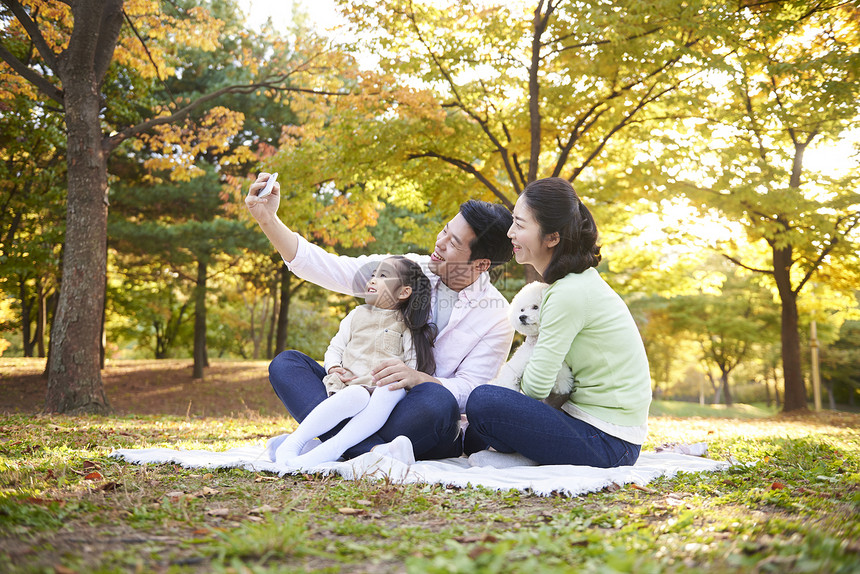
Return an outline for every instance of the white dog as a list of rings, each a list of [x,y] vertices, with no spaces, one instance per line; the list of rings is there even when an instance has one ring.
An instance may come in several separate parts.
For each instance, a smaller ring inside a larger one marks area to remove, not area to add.
[[[532,282],[524,286],[512,300],[509,310],[509,318],[516,331],[525,335],[525,340],[517,349],[508,362],[504,364],[496,378],[489,383],[519,391],[525,367],[530,359],[539,335],[539,323],[540,307],[544,291],[549,285],[539,282]],[[567,400],[573,390],[573,376],[567,364],[562,363],[556,382],[548,398],[544,402],[558,408]]]

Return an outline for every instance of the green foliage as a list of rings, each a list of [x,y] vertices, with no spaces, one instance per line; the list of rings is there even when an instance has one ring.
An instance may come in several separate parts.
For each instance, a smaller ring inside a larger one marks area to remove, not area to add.
[[[64,128],[59,118],[47,112],[44,101],[34,101],[22,95],[0,103],[0,206],[0,297],[14,299],[14,317],[0,317],[0,332],[7,332],[6,337],[20,342],[21,337],[12,331],[31,335],[33,345],[38,344],[37,337],[46,337],[39,330],[36,310],[55,292],[58,284],[60,257],[64,234],[64,188],[66,171],[63,159],[65,147]],[[21,348],[22,352],[33,352],[29,339]]]
[[[804,162],[805,154],[817,146],[847,137],[860,116],[860,89],[855,79],[860,61],[857,49],[860,39],[856,9],[845,5],[822,6],[818,3],[797,1],[761,8],[745,7],[723,20],[718,36],[723,55],[690,91],[691,110],[680,123],[675,118],[640,147],[653,155],[641,168],[656,175],[652,190],[663,195],[666,190],[686,196],[704,216],[715,211],[733,223],[736,231],[720,243],[719,249],[739,266],[762,273],[774,288],[783,307],[782,346],[788,408],[802,408],[805,395],[801,373],[797,315],[797,296],[816,279],[843,293],[854,292],[860,270],[858,231],[860,227],[860,196],[856,191],[860,165],[851,158],[838,170],[811,170]]]

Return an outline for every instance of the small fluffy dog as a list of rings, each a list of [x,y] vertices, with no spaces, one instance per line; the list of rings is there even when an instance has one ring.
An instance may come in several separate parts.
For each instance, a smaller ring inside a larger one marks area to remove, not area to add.
[[[489,383],[519,391],[525,367],[530,359],[539,335],[539,321],[540,307],[544,291],[549,286],[541,282],[532,282],[524,286],[512,300],[509,309],[509,318],[516,331],[525,335],[525,340],[517,349],[508,362],[504,364],[496,378]],[[558,409],[565,403],[573,389],[573,376],[570,369],[566,364],[562,363],[556,382],[549,397],[542,401]]]

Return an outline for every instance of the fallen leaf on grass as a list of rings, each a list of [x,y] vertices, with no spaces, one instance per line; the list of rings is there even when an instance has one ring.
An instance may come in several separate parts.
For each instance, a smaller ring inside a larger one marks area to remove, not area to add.
[[[363,499],[359,500],[358,499],[355,503],[361,506],[372,506],[373,502],[369,500]]]
[[[261,475],[257,475],[254,479],[254,483],[258,483],[266,481],[275,481],[279,480],[279,477],[265,476]]]
[[[262,514],[270,512],[276,512],[278,509],[267,504],[262,505],[262,506],[254,508],[248,511],[249,514]]]
[[[498,542],[499,539],[495,536],[491,534],[484,534],[480,536],[473,536],[455,537],[454,540],[462,544],[468,544],[473,543],[484,542],[493,543]]]
[[[656,491],[650,488],[633,483],[631,483],[631,488],[645,492],[650,493],[656,493]]]
[[[170,491],[172,492],[168,492],[163,496],[170,498],[179,498],[184,496],[186,494],[182,491]]]
[[[212,509],[206,510],[206,514],[210,516],[226,516],[230,514],[230,510],[226,508],[216,508]]]
[[[604,488],[606,489],[605,490],[611,493],[616,492],[621,489],[621,485],[618,484],[614,482]]]
[[[784,484],[779,482],[773,482],[770,487],[771,490],[781,490],[786,488]]]
[[[84,476],[85,481],[86,480],[103,480],[104,478],[102,474],[100,472],[96,471],[92,471]]]
[[[107,481],[98,487],[101,491],[111,491],[119,489],[119,484],[114,481]]]
[[[204,486],[202,490],[194,493],[193,496],[197,498],[203,498],[213,496],[220,494],[219,490]]]
[[[366,510],[347,507],[338,508],[338,512],[345,515],[358,515],[366,513]]]
[[[100,465],[99,464],[92,461],[87,460],[83,462],[83,467],[85,470],[90,469],[96,469],[96,470],[100,469]]]

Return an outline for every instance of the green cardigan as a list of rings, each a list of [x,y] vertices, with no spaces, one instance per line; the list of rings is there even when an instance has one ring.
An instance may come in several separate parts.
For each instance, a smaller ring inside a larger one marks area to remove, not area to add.
[[[540,399],[547,397],[554,384],[562,360],[571,368],[575,381],[574,391],[563,409],[576,418],[581,418],[610,434],[641,445],[644,438],[651,395],[651,384],[648,364],[643,342],[631,314],[623,301],[601,277],[595,268],[590,268],[579,274],[571,273],[555,282],[545,291],[540,312],[540,334],[532,356],[523,375],[522,390],[529,396]],[[620,426],[622,433],[612,431]]]

